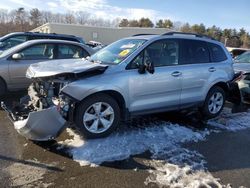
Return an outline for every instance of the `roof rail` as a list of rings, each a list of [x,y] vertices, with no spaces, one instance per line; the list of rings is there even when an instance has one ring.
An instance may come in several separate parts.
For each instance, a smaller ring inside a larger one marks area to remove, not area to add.
[[[150,35],[157,35],[155,34],[150,34],[144,33],[146,34],[136,34],[131,36],[137,36]]]
[[[45,34],[50,34],[62,36],[72,37],[76,37],[77,36],[69,34],[65,34],[51,33],[47,33]]]
[[[212,37],[205,35],[194,33],[180,32],[166,32],[168,33],[161,34],[165,36],[166,35],[175,35],[175,34],[179,35],[177,34],[182,35],[189,35],[201,38],[208,38],[206,39],[217,40]]]

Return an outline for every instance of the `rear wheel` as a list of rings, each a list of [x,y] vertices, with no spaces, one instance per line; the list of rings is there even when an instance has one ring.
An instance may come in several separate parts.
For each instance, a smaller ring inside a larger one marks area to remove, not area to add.
[[[201,110],[202,114],[203,114],[205,119],[210,119],[215,117],[219,115],[223,109],[225,102],[225,91],[221,88],[217,86],[214,87],[209,90],[211,91],[209,91],[203,106]]]
[[[120,119],[120,109],[117,103],[113,98],[108,95],[104,94],[97,94],[99,95],[94,95],[90,97],[89,97],[80,103],[76,110],[76,115],[75,122],[77,126],[83,134],[84,138],[97,138],[104,137],[108,135],[114,131],[118,126]]]
[[[0,78],[0,96],[4,95],[5,94],[7,90],[5,82]]]

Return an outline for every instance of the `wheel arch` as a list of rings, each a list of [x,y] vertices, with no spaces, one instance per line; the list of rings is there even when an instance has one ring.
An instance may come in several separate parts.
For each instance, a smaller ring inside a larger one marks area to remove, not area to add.
[[[209,92],[212,88],[216,87],[216,86],[221,88],[225,91],[226,97],[227,98],[228,93],[229,89],[228,84],[224,82],[220,81],[222,82],[218,82],[211,87],[208,91]]]
[[[121,112],[121,114],[120,114],[122,119],[127,119],[128,115],[127,109],[126,107],[126,103],[125,99],[121,93],[117,91],[113,90],[105,90],[101,91],[98,92],[94,93],[93,93],[87,96],[83,99],[80,101],[83,101],[90,97],[92,97],[96,95],[103,94],[105,94],[112,97],[113,98],[114,98],[120,108]]]
[[[204,92],[203,99],[201,103],[200,102],[199,106],[202,106],[204,103],[206,99],[208,94],[209,94],[209,91],[213,88],[217,86],[221,88],[225,91],[226,97],[225,95],[226,99],[228,97],[228,93],[229,89],[227,83],[222,81],[217,81],[219,82],[216,82],[212,84],[211,85],[211,86],[207,88]]]

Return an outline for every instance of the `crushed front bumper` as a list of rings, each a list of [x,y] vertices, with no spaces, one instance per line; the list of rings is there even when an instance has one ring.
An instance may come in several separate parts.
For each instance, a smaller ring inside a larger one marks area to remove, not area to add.
[[[245,84],[244,75],[242,72],[238,72],[240,73],[235,74],[234,78],[232,81],[228,82],[228,88],[227,97],[227,101],[232,103],[233,104],[232,109],[232,113],[244,112],[248,110],[247,104],[250,104],[249,102],[250,92],[250,84]]]
[[[57,110],[56,106],[53,106],[49,108],[38,111],[36,111],[30,112],[27,118],[23,120],[16,121],[14,114],[6,106],[2,101],[1,103],[1,107],[7,112],[10,119],[12,121],[17,132],[28,139],[36,141],[44,141],[51,140],[57,137],[62,131],[65,127],[66,123],[66,121]]]

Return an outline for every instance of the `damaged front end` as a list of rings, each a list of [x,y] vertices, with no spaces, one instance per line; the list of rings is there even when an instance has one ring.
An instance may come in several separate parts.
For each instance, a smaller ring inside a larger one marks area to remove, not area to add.
[[[73,121],[73,115],[76,99],[74,99],[61,93],[61,90],[69,84],[77,80],[101,74],[106,70],[108,66],[89,62],[85,60],[77,61],[72,60],[62,61],[58,60],[52,63],[50,62],[43,62],[31,65],[28,69],[26,75],[27,78],[32,79],[32,83],[28,89],[28,95],[20,99],[20,102],[9,109],[2,101],[0,106],[7,112],[9,117],[13,123],[16,130],[22,135],[30,140],[43,141],[54,139],[62,132],[68,123]]]
[[[70,108],[70,101],[59,94],[60,88],[66,83],[58,83],[40,80],[36,80],[33,84],[31,84],[28,90],[28,95],[20,99],[20,103],[15,105],[9,110],[2,101],[1,106],[8,114],[15,127],[19,134],[31,140],[42,141],[50,140],[56,138],[64,129],[68,117],[68,113]]]
[[[229,92],[228,93],[227,101],[231,102],[233,104],[232,109],[232,113],[235,113],[247,111],[247,104],[250,104],[250,75],[249,73],[247,74],[243,72],[239,72],[235,74],[233,80],[228,83]]]

